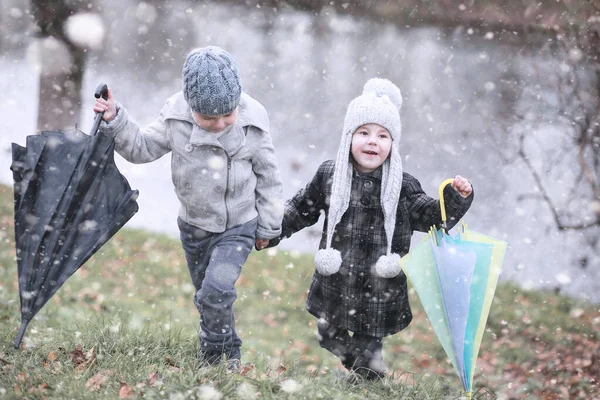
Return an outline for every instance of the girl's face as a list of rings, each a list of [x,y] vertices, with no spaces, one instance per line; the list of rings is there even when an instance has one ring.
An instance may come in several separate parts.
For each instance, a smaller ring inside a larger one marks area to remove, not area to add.
[[[388,157],[392,146],[392,139],[388,130],[377,124],[366,124],[361,126],[353,133],[351,147],[351,151],[354,161],[354,166],[357,171],[363,173],[368,173],[373,171],[383,164]]]
[[[231,113],[222,115],[210,116],[204,115],[197,112],[192,111],[192,115],[195,122],[203,129],[209,132],[214,133],[221,133],[234,124],[237,118],[238,114],[238,110],[237,108]]]

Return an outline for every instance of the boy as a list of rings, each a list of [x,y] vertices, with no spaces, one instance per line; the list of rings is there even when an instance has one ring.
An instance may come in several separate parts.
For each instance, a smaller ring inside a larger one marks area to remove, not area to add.
[[[235,332],[235,320],[232,306],[236,298],[235,284],[241,273],[241,269],[254,245],[259,249],[265,247],[269,239],[279,237],[283,208],[281,180],[269,131],[269,120],[265,109],[260,103],[243,92],[235,60],[229,53],[215,45],[190,51],[183,66],[183,90],[169,98],[155,121],[143,129],[129,119],[126,109],[115,101],[109,89],[107,100],[97,99],[93,111],[104,113],[101,132],[115,137],[116,151],[127,160],[134,163],[152,162],[171,151],[171,172],[176,194],[180,201],[178,223],[182,245],[195,289],[194,302],[200,314],[200,358],[206,364],[215,365],[225,356],[231,369],[240,365],[242,341]]]

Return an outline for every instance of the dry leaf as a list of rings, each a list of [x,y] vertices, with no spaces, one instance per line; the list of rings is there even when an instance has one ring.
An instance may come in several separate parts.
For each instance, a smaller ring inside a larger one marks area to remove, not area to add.
[[[275,377],[281,375],[287,371],[287,370],[283,364],[281,364],[274,370],[269,370],[266,375],[270,377]],[[273,372],[273,375],[271,375],[271,372]]]
[[[47,357],[49,361],[54,361],[57,359],[57,355],[54,352],[50,352]]]
[[[100,390],[101,386],[107,382],[110,375],[112,375],[112,370],[105,370],[98,373],[89,379],[86,383],[86,388],[91,391],[93,391]]]
[[[152,386],[161,385],[162,383],[163,378],[161,374],[157,371],[154,372],[148,375],[148,383]]]
[[[255,368],[255,364],[246,364],[242,366],[239,374],[242,376],[244,376],[254,369]]]
[[[82,364],[86,362],[86,358],[85,354],[81,351],[81,346],[77,346],[76,350],[70,352],[70,355],[72,360],[74,364],[78,365]]]
[[[24,373],[19,373],[16,378],[17,382],[22,383],[26,382],[28,378],[28,375]]]
[[[129,398],[133,396],[134,392],[133,388],[126,383],[124,382],[120,382],[119,398]]]
[[[282,374],[286,372],[287,370],[287,368],[282,364],[280,364],[276,371],[277,373]]]

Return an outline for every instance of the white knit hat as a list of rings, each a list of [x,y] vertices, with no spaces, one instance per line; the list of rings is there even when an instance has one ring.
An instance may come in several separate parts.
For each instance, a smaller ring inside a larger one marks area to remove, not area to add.
[[[356,98],[349,104],[345,118],[341,140],[337,155],[333,177],[332,188],[328,217],[326,240],[326,248],[318,251],[315,257],[316,268],[322,275],[330,275],[338,272],[342,262],[341,254],[338,250],[330,248],[335,228],[348,208],[352,183],[353,167],[350,158],[350,152],[352,137],[357,128],[363,125],[371,123],[380,125],[390,132],[392,139],[392,144],[389,157],[382,165],[381,203],[384,215],[384,225],[387,241],[387,248],[386,255],[381,256],[375,265],[375,271],[380,277],[390,278],[400,274],[399,255],[391,253],[391,245],[395,226],[397,206],[402,184],[402,163],[399,151],[399,145],[401,137],[401,123],[399,111],[402,105],[402,98],[400,89],[387,79],[374,78],[366,82],[362,95]]]

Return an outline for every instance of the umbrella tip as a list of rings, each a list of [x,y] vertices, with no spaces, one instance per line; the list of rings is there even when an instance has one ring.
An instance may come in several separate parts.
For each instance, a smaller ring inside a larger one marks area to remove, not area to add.
[[[22,322],[16,339],[15,341],[14,348],[19,350],[21,342],[27,327],[28,323],[28,321],[26,322]]]

